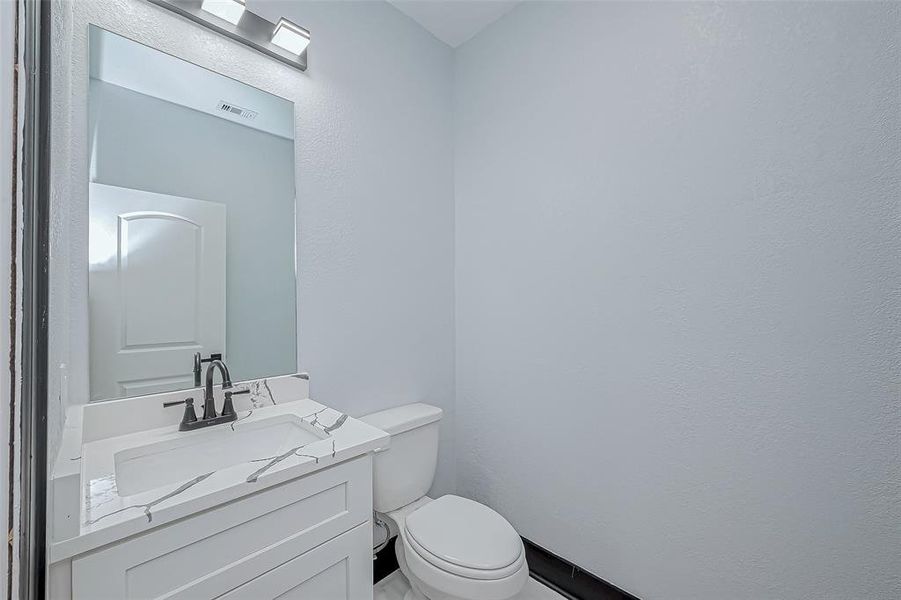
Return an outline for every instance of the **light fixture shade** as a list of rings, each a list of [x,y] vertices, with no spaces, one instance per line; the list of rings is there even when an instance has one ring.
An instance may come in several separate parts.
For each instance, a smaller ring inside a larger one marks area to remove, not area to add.
[[[306,49],[310,42],[310,32],[299,26],[284,18],[280,18],[275,28],[271,41],[274,44],[292,53],[299,55]]]
[[[245,0],[203,0],[201,6],[202,10],[206,11],[218,17],[235,25],[239,22],[245,10]]]

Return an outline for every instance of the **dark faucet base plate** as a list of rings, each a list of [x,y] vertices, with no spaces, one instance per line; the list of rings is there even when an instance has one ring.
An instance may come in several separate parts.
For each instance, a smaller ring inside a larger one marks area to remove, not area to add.
[[[199,419],[193,422],[181,423],[179,427],[179,431],[191,431],[220,424],[236,421],[238,417],[236,413],[230,413],[211,418],[205,419]]]

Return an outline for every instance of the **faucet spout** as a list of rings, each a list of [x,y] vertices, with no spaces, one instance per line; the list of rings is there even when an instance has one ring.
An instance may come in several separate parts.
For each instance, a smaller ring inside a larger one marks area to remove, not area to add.
[[[232,384],[227,366],[220,360],[212,360],[207,368],[205,381],[204,404],[203,419],[211,419],[217,417],[215,406],[213,391],[214,372],[217,368],[220,372],[223,380],[222,385],[222,389],[230,389]]]

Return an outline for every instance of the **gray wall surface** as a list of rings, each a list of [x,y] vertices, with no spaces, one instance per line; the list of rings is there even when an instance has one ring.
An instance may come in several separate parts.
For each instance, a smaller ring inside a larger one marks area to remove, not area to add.
[[[873,3],[529,3],[522,4],[457,51],[455,77],[456,307],[458,491],[500,510],[523,535],[645,599],[876,599],[901,598],[901,419],[899,385],[901,94],[901,5]]]
[[[311,393],[316,400],[355,416],[411,402],[426,402],[445,409],[435,493],[453,491],[454,344],[452,87],[453,51],[384,2],[289,2],[255,1],[252,9],[274,22],[282,15],[314,31],[316,51],[311,45],[306,101],[296,107],[303,126],[296,140],[299,176],[299,346],[301,366],[311,373]]]
[[[226,347],[219,350],[225,353],[232,378],[239,380],[296,372],[296,329],[294,149],[292,141],[92,78],[90,85],[90,133],[93,182],[220,203],[226,205]]]

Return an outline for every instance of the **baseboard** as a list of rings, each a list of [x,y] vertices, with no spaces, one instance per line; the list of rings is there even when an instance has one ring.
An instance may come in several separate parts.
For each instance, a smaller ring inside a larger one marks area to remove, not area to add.
[[[531,576],[562,595],[572,600],[638,600],[638,598],[591,573],[556,555],[542,547],[523,537],[526,554]]]
[[[376,553],[373,565],[373,583],[376,583],[386,577],[399,568],[395,551],[395,547],[396,535],[388,541],[387,545]]]
[[[567,561],[527,539],[523,538],[529,570],[532,577],[570,600],[639,600],[638,598],[622,590],[587,571]],[[399,568],[395,551],[395,543],[397,538],[393,537],[375,556],[373,564],[373,583],[380,581]]]

